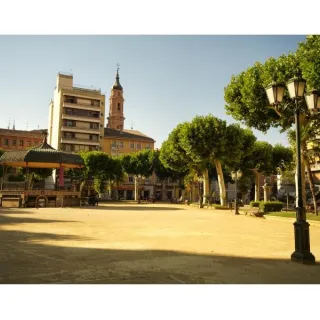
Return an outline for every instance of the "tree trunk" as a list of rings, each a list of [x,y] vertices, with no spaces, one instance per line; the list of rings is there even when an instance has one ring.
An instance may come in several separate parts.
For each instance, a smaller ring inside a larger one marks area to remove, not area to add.
[[[255,175],[255,201],[260,201],[260,174],[257,169],[254,169],[253,171]]]
[[[163,179],[162,184],[162,201],[166,201],[165,188],[165,183]]]
[[[314,183],[312,178],[312,174],[309,161],[308,160],[304,155],[303,157],[303,161],[305,165],[307,173],[308,180],[310,188],[310,189],[312,196],[314,208],[314,211],[315,215],[318,215],[317,206],[317,202],[316,198],[315,189]]]
[[[209,182],[210,184],[209,177],[209,173],[207,168],[206,168],[203,173],[204,178],[203,189],[203,204],[207,204],[205,203],[208,202],[208,199],[210,191],[210,187]]]
[[[220,192],[220,203],[222,206],[226,205],[226,192],[224,180],[222,168],[221,163],[219,160],[215,160],[215,164],[218,177],[218,181]]]

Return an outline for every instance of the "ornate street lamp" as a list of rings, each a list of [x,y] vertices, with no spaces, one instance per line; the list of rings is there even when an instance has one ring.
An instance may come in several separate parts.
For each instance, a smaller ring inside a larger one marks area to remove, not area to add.
[[[297,198],[296,211],[296,220],[294,224],[295,251],[291,254],[291,260],[297,262],[305,264],[315,264],[315,257],[310,251],[310,243],[309,224],[306,220],[306,211],[303,205],[302,190],[301,167],[301,160],[300,121],[300,111],[298,103],[299,99],[303,98],[306,86],[306,81],[301,78],[293,78],[287,82],[287,86],[290,98],[295,100],[295,111],[296,133],[296,145],[297,179],[296,194]],[[319,96],[318,91],[314,90],[306,94],[306,100],[308,107],[310,110],[319,108]],[[271,105],[275,105],[281,103],[284,94],[283,85],[280,85],[279,95],[276,100],[272,99],[270,86],[266,88],[268,98]],[[273,83],[272,87],[277,87],[277,85]]]
[[[139,174],[134,176],[135,186],[135,198],[136,196],[135,200],[139,203],[141,202],[140,197],[139,188],[139,184],[141,180],[141,179],[145,179],[145,177],[143,175]]]
[[[233,214],[238,215],[239,215],[238,205],[237,188],[237,182],[242,176],[242,171],[240,170],[236,171],[232,171],[231,173],[231,177],[235,182],[235,213]]]

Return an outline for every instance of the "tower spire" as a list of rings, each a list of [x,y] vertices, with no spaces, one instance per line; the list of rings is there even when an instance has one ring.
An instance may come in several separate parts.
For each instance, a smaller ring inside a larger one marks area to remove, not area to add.
[[[112,88],[113,89],[121,90],[122,91],[123,89],[120,83],[119,78],[119,73],[120,65],[121,64],[117,63],[117,67],[116,80]]]

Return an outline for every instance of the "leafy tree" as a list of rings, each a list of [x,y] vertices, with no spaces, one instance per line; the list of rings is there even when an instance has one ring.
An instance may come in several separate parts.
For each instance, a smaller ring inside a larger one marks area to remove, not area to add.
[[[270,57],[264,64],[257,62],[246,70],[237,75],[232,76],[231,81],[225,89],[226,112],[236,119],[249,126],[265,132],[271,127],[278,128],[283,132],[289,129],[294,123],[295,103],[290,98],[286,89],[284,98],[282,103],[276,106],[270,106],[264,88],[273,81],[280,82],[286,82],[291,78],[295,76],[303,76],[307,81],[307,89],[320,89],[320,36],[315,36],[308,36],[304,42],[300,43],[295,53],[284,54],[277,58]],[[301,136],[301,152],[303,155],[306,151],[307,141],[312,138],[308,129],[304,130],[311,123],[313,128],[320,128],[320,119],[316,114],[309,112],[305,100],[301,99],[299,102],[300,119],[301,131],[305,131],[305,135]],[[308,166],[310,165],[304,157],[303,162],[309,172]],[[304,181],[304,173],[302,173],[302,181]]]
[[[4,169],[2,165],[0,167],[0,176],[1,178],[4,174]],[[2,149],[0,149],[0,158],[4,153],[5,151]]]
[[[153,160],[151,150],[144,150],[139,152],[131,154],[124,155],[119,158],[119,159],[121,163],[122,167],[127,174],[136,175],[134,176],[140,175],[146,177],[150,176],[152,173],[153,169],[152,160]],[[135,184],[135,200],[139,201],[138,196],[137,184]]]
[[[223,171],[223,166],[226,162],[230,166],[235,166],[240,162],[242,155],[245,151],[243,147],[245,141],[249,144],[250,138],[246,141],[245,137],[248,132],[235,123],[227,126],[226,122],[211,115],[207,116],[197,116],[190,123],[186,122],[177,126],[170,134],[168,139],[163,145],[163,151],[160,157],[165,164],[170,167],[177,170],[184,170],[189,173],[193,171],[197,172],[197,176],[204,176],[204,195],[209,195],[209,166],[214,165],[217,173],[220,192],[220,201],[223,206],[226,200],[226,192]]]
[[[152,165],[153,171],[161,183],[163,189],[164,185],[164,181],[171,177],[172,180],[176,180],[179,179],[180,182],[181,180],[184,176],[183,172],[181,173],[164,166],[160,159],[160,152],[157,148],[157,150],[152,150],[150,154]],[[181,182],[178,187],[183,190],[185,187]],[[165,195],[163,190],[162,194],[163,200]]]
[[[121,164],[119,160],[111,157],[107,154],[103,152],[99,151],[92,151],[88,152],[84,152],[80,153],[80,154],[83,159],[85,164],[85,168],[79,171],[80,176],[88,178],[93,177],[95,190],[100,193],[103,191],[103,181],[109,181],[113,180],[117,182],[121,180],[123,173]]]

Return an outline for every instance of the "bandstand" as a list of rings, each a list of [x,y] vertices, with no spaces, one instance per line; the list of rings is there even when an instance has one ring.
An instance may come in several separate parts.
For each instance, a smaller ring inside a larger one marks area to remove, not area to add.
[[[4,153],[0,159],[0,165],[2,165],[4,174],[1,180],[0,193],[0,204],[4,207],[51,207],[74,206],[79,206],[81,195],[79,184],[64,184],[64,169],[69,168],[80,168],[84,166],[83,159],[77,154],[68,153],[56,150],[47,143],[47,135],[46,133],[42,144],[28,150],[10,151]],[[57,169],[59,174],[55,181],[38,183],[30,184],[30,168],[42,168]],[[26,177],[25,181],[19,182],[9,182],[6,177],[6,172],[9,167],[19,168],[18,167],[26,168]]]

